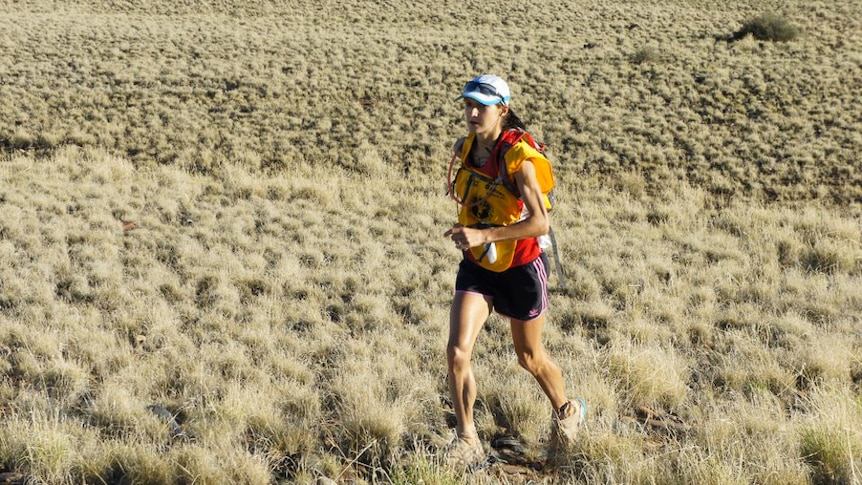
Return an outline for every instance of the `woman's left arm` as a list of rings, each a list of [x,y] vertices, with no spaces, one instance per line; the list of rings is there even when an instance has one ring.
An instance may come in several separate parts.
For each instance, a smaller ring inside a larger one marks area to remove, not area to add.
[[[550,219],[538,181],[534,165],[531,161],[525,160],[520,171],[514,173],[514,178],[520,192],[523,201],[528,211],[527,217],[517,223],[510,226],[516,234],[507,234],[506,239],[521,239],[540,236],[548,233],[550,226]]]

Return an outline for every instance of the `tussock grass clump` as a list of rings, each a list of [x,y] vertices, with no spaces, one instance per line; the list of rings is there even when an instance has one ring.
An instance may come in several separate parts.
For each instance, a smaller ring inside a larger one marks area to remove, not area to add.
[[[530,443],[536,443],[547,438],[551,409],[546,400],[532,380],[521,368],[513,363],[503,373],[498,375],[484,386],[481,397],[488,410],[491,423],[485,423],[483,431],[492,437],[495,430],[505,430],[506,434],[519,437]],[[523,391],[515,392],[516,388]]]
[[[810,466],[810,478],[813,483],[854,483],[860,479],[860,466],[862,466],[862,433],[858,424],[862,418],[862,410],[858,398],[845,388],[828,387],[814,393],[807,404],[811,406],[812,412],[801,425],[799,431],[799,452],[803,461]]]
[[[610,372],[609,378],[620,383],[620,390],[622,394],[629,397],[634,406],[647,406],[671,410],[676,409],[685,402],[688,393],[687,380],[687,366],[683,358],[674,351],[636,345],[629,345],[625,339],[618,349],[613,350],[609,357],[608,368]]]
[[[445,464],[423,452],[417,452],[403,458],[401,462],[395,467],[391,476],[392,483],[405,485],[422,483],[426,484],[443,485],[459,485],[464,483],[465,477],[460,473],[447,468]]]
[[[692,430],[692,442],[700,445],[686,454],[695,459],[685,464],[685,468],[702,473],[718,473],[723,479],[710,483],[790,483],[802,484],[807,482],[805,465],[793,457],[797,450],[797,435],[784,413],[785,403],[768,392],[757,392],[746,398],[737,396],[714,402],[701,409],[693,410],[700,418],[701,424]],[[734,468],[730,465],[739,456],[744,456],[759,464],[754,467]],[[685,483],[699,482],[693,474]]]
[[[572,483],[589,477],[599,483],[647,483],[659,474],[660,461],[648,459],[644,452],[645,438],[636,434],[632,436],[626,436],[624,432],[592,431],[583,434],[581,443],[562,472],[563,479],[561,483]],[[625,462],[631,464],[624,469],[612,466],[615,462]]]
[[[749,35],[753,36],[756,40],[779,42],[788,42],[796,39],[801,33],[801,29],[784,16],[773,12],[767,12],[745,22],[742,27],[731,36],[729,40],[734,41],[742,39]]]

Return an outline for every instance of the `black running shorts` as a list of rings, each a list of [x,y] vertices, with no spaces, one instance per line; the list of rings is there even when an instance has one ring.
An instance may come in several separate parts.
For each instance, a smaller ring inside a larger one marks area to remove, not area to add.
[[[461,261],[455,284],[456,293],[467,293],[478,294],[492,299],[493,307],[496,312],[506,317],[524,321],[534,319],[542,314],[548,307],[548,297],[547,286],[549,262],[546,254],[542,253],[538,258],[527,264],[511,268],[502,272],[494,272],[486,269],[467,259]]]

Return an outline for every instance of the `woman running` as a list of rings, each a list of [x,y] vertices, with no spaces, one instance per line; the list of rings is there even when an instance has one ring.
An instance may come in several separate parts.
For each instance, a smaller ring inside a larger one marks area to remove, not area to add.
[[[575,440],[580,423],[584,421],[587,409],[583,399],[569,400],[566,394],[561,370],[544,349],[542,342],[542,331],[548,302],[547,279],[549,264],[539,241],[549,230],[549,202],[539,182],[553,179],[549,164],[510,107],[510,91],[505,81],[496,75],[481,75],[467,83],[458,99],[463,99],[464,114],[469,134],[455,143],[453,162],[460,158],[460,166],[448,190],[460,205],[458,223],[444,233],[464,255],[457,274],[454,298],[450,313],[450,328],[447,347],[449,389],[457,422],[456,437],[447,449],[450,463],[467,468],[483,461],[485,453],[475,426],[473,412],[477,389],[471,363],[472,353],[478,334],[493,310],[508,318],[519,364],[535,378],[552,405],[551,454],[555,454]]]

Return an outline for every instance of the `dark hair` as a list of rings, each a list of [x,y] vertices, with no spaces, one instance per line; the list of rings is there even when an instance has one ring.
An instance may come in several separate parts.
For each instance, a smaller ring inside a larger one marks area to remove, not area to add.
[[[526,125],[524,123],[515,113],[511,108],[510,108],[503,122],[503,129],[506,130],[510,129],[517,128],[527,131]]]

